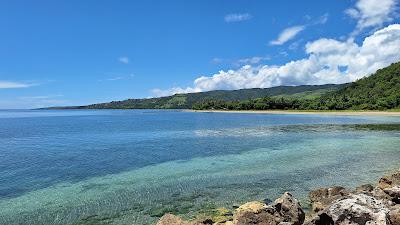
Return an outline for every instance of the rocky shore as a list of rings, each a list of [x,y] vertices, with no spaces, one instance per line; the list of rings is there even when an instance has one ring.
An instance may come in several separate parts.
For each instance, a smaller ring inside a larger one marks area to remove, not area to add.
[[[371,225],[400,225],[400,170],[390,175],[385,176],[380,179],[377,185],[366,184],[358,187],[354,190],[349,190],[345,188],[338,186],[327,188],[322,188],[312,191],[309,195],[311,210],[305,214],[305,212],[297,199],[291,193],[286,192],[279,198],[272,202],[268,201],[260,202],[259,201],[249,202],[238,207],[232,212],[224,208],[218,209],[211,215],[201,215],[192,221],[187,221],[178,216],[170,214],[166,214],[158,221],[157,225],[279,225],[344,225],[360,224]]]

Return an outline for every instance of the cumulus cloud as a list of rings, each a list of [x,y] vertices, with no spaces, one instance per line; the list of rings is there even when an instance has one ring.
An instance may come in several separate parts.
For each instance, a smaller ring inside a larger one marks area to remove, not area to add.
[[[226,20],[224,21],[228,23],[235,22],[239,22],[249,20],[252,18],[252,15],[248,13],[240,13],[238,14],[231,14],[225,15],[224,20]]]
[[[202,90],[198,88],[186,87],[188,88],[173,87],[173,88],[162,90],[164,89],[160,89],[156,88],[151,90],[150,89],[152,96],[158,97],[167,96],[180,93],[188,93],[201,92]]]
[[[357,25],[356,30],[352,33],[354,35],[360,32],[366,28],[370,28],[381,27],[385,22],[389,22],[393,20],[393,15],[395,12],[397,0],[358,0],[354,8],[350,8],[345,11],[346,14],[357,20]]]
[[[36,84],[30,83],[17,82],[9,81],[0,81],[0,89],[6,89],[21,88],[25,88],[33,86],[37,85]]]
[[[130,61],[128,57],[121,57],[117,59],[119,60],[118,61],[124,64],[129,64]]]
[[[290,27],[283,30],[280,34],[276,40],[272,40],[270,43],[270,45],[281,45],[292,39],[299,33],[305,29],[305,26],[292,26],[294,27]]]
[[[333,83],[344,83],[354,81],[372,73],[379,69],[389,65],[394,62],[400,61],[400,54],[397,53],[400,48],[400,24],[393,24],[379,30],[364,39],[360,45],[356,43],[351,39],[345,41],[323,38],[306,44],[305,49],[307,56],[302,59],[289,62],[283,65],[262,65],[256,66],[246,65],[236,70],[221,71],[211,76],[201,76],[195,80],[193,86],[185,88],[176,87],[166,90],[154,89],[152,92],[154,96],[164,96],[177,93],[197,92],[221,89],[228,90],[246,88],[265,88],[282,85],[320,84]]]

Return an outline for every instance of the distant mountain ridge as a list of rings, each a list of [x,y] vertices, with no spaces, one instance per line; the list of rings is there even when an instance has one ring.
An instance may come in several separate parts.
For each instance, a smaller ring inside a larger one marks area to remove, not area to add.
[[[179,94],[163,97],[154,98],[132,99],[87,105],[83,106],[52,107],[46,109],[190,109],[197,103],[207,100],[230,101],[240,101],[258,98],[267,97],[265,96],[274,97],[303,98],[312,99],[317,98],[323,95],[340,89],[346,86],[346,84],[327,84],[323,85],[311,85],[289,86],[280,86],[268,88],[257,88],[233,90],[217,90],[204,92]]]
[[[233,90],[218,90],[205,92],[181,94],[177,94],[165,97],[141,99],[132,99],[95,104],[83,106],[61,107],[54,107],[49,109],[195,109],[199,110],[210,109],[235,110],[258,110],[281,109],[310,110],[343,110],[347,109],[364,110],[375,110],[400,109],[400,62],[396,62],[385,68],[379,69],[373,74],[351,83],[345,84],[310,85],[292,86],[282,86],[267,88],[260,88]]]

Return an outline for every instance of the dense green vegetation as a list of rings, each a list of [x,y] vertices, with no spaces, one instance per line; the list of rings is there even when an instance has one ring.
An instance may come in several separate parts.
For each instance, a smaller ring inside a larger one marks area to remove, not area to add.
[[[324,94],[332,92],[344,86],[345,85],[338,85],[329,84],[325,85],[313,85],[291,86],[282,86],[262,89],[258,88],[251,89],[231,90],[219,90],[206,92],[182,94],[177,94],[170,96],[157,98],[137,99],[130,99],[122,101],[115,101],[107,103],[103,103],[84,106],[62,107],[56,107],[56,109],[191,109],[196,104],[206,100],[215,101],[239,101],[265,97],[266,96],[276,96],[283,97],[312,99],[320,97]]]
[[[400,105],[400,61],[385,68],[379,70],[374,74],[359,80],[339,90],[332,95],[329,95],[322,98],[322,102],[323,106],[332,109],[362,109],[377,110],[398,108]]]
[[[170,96],[157,98],[137,99],[131,99],[83,106],[69,107],[57,107],[63,109],[69,108],[72,109],[189,109],[204,110],[208,109],[223,110],[264,110],[277,109],[284,110],[288,109],[295,110],[378,110],[400,109],[400,61],[380,70],[374,74],[349,84],[336,85],[332,84],[320,85],[282,86],[262,89],[258,88],[251,89],[231,90],[219,90],[199,93],[177,94]]]
[[[342,87],[338,90],[325,93],[318,97],[312,98],[301,97],[299,98],[294,98],[290,96],[270,97],[265,97],[239,101],[227,101],[211,99],[206,99],[193,105],[193,109],[202,110],[207,109],[230,110],[262,110],[279,109],[284,110],[288,109],[297,110],[345,110],[349,109],[358,110],[383,110],[400,108],[400,61],[388,67],[379,70],[374,74]]]

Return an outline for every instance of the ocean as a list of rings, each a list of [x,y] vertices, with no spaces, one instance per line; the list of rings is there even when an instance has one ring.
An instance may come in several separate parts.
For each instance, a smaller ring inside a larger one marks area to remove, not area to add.
[[[174,110],[0,110],[0,224],[154,224],[161,215],[169,211],[189,218],[205,208],[230,207],[254,200],[274,199],[286,191],[292,192],[306,206],[308,191],[319,187],[337,185],[353,188],[363,183],[376,183],[380,176],[400,167],[400,117],[320,115],[221,113],[203,113]]]

